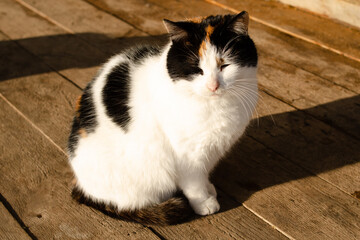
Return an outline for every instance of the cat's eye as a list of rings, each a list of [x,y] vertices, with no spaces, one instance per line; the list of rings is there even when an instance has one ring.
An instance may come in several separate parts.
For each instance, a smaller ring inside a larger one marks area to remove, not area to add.
[[[226,67],[230,65],[231,64],[224,64],[220,66],[220,71],[223,71]]]

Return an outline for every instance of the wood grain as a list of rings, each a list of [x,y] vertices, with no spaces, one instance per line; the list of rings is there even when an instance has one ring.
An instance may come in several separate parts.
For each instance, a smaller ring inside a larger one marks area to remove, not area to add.
[[[29,240],[31,239],[15,220],[11,214],[10,214],[2,203],[0,203],[0,235],[2,239],[7,240],[15,240],[20,239]]]

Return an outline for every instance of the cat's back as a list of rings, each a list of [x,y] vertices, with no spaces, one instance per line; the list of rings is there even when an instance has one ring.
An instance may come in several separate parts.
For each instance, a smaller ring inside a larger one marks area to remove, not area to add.
[[[147,76],[146,71],[139,76],[139,70],[146,68],[152,58],[160,55],[161,51],[161,47],[149,46],[141,46],[116,55],[111,58],[103,65],[94,79],[85,87],[81,96],[77,99],[74,118],[68,144],[68,150],[70,158],[72,158],[81,141],[97,132],[102,131],[101,135],[105,135],[109,133],[127,133],[129,126],[132,119],[130,106],[131,96],[134,92],[141,84],[135,83],[141,81],[145,82]],[[112,138],[108,134],[107,138]]]

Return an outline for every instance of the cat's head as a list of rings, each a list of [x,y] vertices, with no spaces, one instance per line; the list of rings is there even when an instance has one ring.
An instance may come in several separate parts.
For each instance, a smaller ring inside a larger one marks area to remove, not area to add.
[[[186,21],[174,22],[167,20],[163,21],[169,33],[172,43],[167,56],[167,69],[170,76],[176,84],[180,86],[185,90],[201,96],[213,96],[220,95],[235,88],[243,83],[248,82],[256,84],[257,51],[253,42],[248,35],[248,29],[249,17],[247,12],[244,11],[236,15],[225,15],[211,16],[204,18],[199,18]]]

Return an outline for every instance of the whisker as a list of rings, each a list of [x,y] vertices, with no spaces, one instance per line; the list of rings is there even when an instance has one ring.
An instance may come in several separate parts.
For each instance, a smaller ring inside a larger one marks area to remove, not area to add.
[[[271,112],[268,106],[261,95],[259,94],[258,93],[259,98],[259,102],[263,104],[264,104],[265,107],[269,115],[272,120],[273,123],[276,127],[276,123],[272,113]],[[255,90],[247,88],[244,86],[232,85],[234,86],[230,86],[235,89],[241,90],[246,88],[249,91],[257,94],[257,92]],[[257,90],[262,92],[264,92],[260,89]]]

